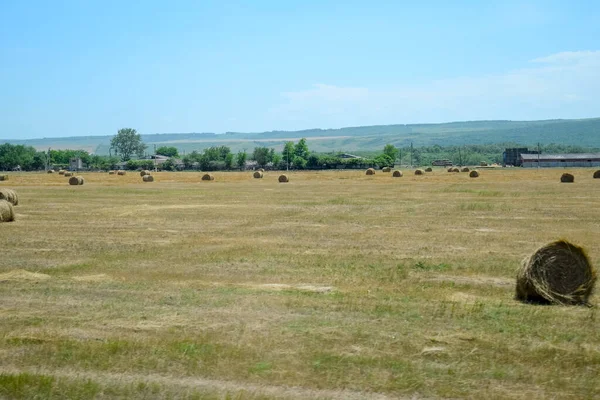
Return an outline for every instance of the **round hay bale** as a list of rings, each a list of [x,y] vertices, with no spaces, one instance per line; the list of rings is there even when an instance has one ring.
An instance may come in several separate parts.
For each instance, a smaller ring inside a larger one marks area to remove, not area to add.
[[[279,176],[278,181],[281,183],[285,183],[289,182],[289,179],[287,175],[283,174]]]
[[[463,167],[461,170],[461,172],[468,172],[471,170],[467,167]]]
[[[154,180],[153,176],[149,174],[142,176],[143,182],[153,182]]]
[[[368,168],[366,171],[366,175],[375,175],[375,170],[372,168]]]
[[[574,175],[567,173],[563,173],[560,179],[561,182],[564,183],[573,183],[574,181]]]
[[[51,169],[46,172],[49,174],[53,174],[55,171]]]
[[[71,176],[69,180],[69,185],[83,185],[84,183],[84,178],[80,176]]]
[[[481,161],[480,164],[480,166],[488,166],[488,163],[484,161]]]
[[[394,177],[402,177],[403,175],[402,171],[396,170],[392,173],[393,178]]]
[[[0,200],[4,200],[10,203],[14,206],[17,206],[19,203],[18,193],[11,189],[5,188],[0,188]]]
[[[5,181],[9,179],[8,176],[9,175],[3,174],[5,175],[0,175],[0,181]]]
[[[458,173],[460,172],[460,169],[456,167],[454,167],[451,172]]]
[[[430,167],[429,167],[425,169],[425,172],[431,172],[434,170]]]
[[[472,170],[471,172],[470,170],[469,177],[474,178],[480,177],[479,176],[479,174],[477,170]]]
[[[253,173],[253,177],[259,179],[259,178],[263,178],[264,175],[262,171],[258,170]]]
[[[117,175],[122,175],[120,176],[126,175],[126,171],[124,170],[118,170],[117,173]]]
[[[600,179],[600,170],[598,170],[594,172],[593,177],[595,179]]]
[[[69,172],[65,172],[63,175],[66,177],[70,177],[73,176],[73,173]]]
[[[382,170],[382,172],[386,172],[387,173],[391,172],[391,167],[384,167]]]
[[[202,180],[205,181],[212,181],[214,180],[214,176],[210,174],[207,173],[202,176]]]
[[[421,169],[416,169],[418,170],[415,170],[414,174],[417,175],[424,175],[425,173],[425,171]]]
[[[264,168],[260,168],[257,170],[264,173],[265,171],[265,169]]]
[[[148,170],[144,170],[140,171],[140,176],[151,175],[151,172]]]
[[[582,304],[587,305],[596,280],[596,272],[590,263],[584,249],[565,240],[560,240],[544,246],[539,249],[532,255],[524,260],[517,274],[516,287],[516,299],[525,302],[571,305]]]
[[[64,175],[66,171],[61,169],[58,173],[60,174],[58,175]]]
[[[115,172],[117,171],[111,170],[107,173],[109,173],[109,175],[113,175],[117,173]]]
[[[15,217],[13,206],[11,203],[5,200],[0,200],[0,222],[10,222],[14,221]]]

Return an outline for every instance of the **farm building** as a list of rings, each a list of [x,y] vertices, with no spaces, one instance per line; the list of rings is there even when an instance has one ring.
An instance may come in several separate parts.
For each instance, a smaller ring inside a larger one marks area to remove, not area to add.
[[[579,154],[521,154],[521,163],[523,167],[531,168],[532,167],[551,167],[600,167],[600,153],[583,153]]]
[[[538,151],[529,150],[528,148],[506,148],[503,154],[503,165],[521,166],[521,154],[538,154]]]

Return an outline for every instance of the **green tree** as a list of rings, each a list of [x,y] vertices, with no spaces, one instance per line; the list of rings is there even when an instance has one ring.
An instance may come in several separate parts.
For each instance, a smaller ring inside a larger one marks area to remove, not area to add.
[[[247,158],[247,155],[245,151],[243,152],[239,151],[241,152],[238,152],[236,158],[236,162],[237,166],[241,169],[244,169]]]
[[[390,144],[386,144],[383,150],[383,153],[395,161],[398,155],[398,149],[394,146]]]
[[[127,161],[131,159],[132,155],[136,154],[138,157],[142,157],[143,153],[147,146],[142,141],[141,136],[135,129],[129,128],[124,128],[119,130],[117,134],[111,140],[111,147],[115,149],[116,153],[119,154],[123,161]]]
[[[228,170],[232,169],[233,164],[234,160],[234,156],[232,153],[228,153],[225,159],[225,169],[229,169]]]
[[[178,157],[179,155],[178,151],[176,147],[172,147],[162,146],[156,149],[156,154],[161,155],[168,157]]]
[[[253,152],[252,159],[256,161],[259,166],[263,167],[267,165],[268,163],[272,161],[273,152],[269,148],[265,147],[256,147]]]
[[[294,153],[295,148],[294,143],[291,141],[287,142],[285,142],[284,147],[282,153],[282,159],[288,166],[292,163],[295,152]]]
[[[305,138],[303,138],[299,140],[299,142],[295,145],[294,150],[294,155],[297,157],[304,158],[302,159],[307,160],[309,156],[309,150]]]

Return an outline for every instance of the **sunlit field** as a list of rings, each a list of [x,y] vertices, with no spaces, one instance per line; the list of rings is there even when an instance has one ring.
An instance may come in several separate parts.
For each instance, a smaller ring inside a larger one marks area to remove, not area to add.
[[[479,179],[439,169],[420,177],[405,169],[401,179],[379,171],[372,177],[361,171],[289,172],[290,183],[277,183],[278,172],[266,172],[263,179],[252,179],[252,172],[214,173],[215,181],[201,181],[201,172],[156,172],[154,183],[143,183],[139,174],[82,173],[86,184],[72,187],[59,174],[13,173],[0,186],[14,188],[20,196],[16,222],[0,224],[0,398],[199,398],[220,399],[323,398],[346,399],[373,398],[600,399],[600,318],[597,308],[527,305],[514,301],[514,275],[523,258],[548,242],[563,237],[586,248],[595,267],[600,265],[600,179],[592,179],[593,169],[523,169],[480,170]],[[562,172],[575,174],[575,183],[559,183]],[[590,303],[598,304],[596,293]]]

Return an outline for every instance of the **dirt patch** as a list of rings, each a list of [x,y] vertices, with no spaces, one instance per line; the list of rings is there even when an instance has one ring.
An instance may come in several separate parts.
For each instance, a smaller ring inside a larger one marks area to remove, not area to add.
[[[486,285],[502,287],[514,285],[514,280],[512,279],[494,277],[480,276],[475,276],[471,277],[463,276],[437,275],[437,276],[424,279],[425,281],[440,282],[453,282],[459,284]]]
[[[18,269],[14,270],[1,274],[0,275],[0,282],[17,281],[43,281],[51,278],[51,276],[46,274],[30,272],[25,270]]]
[[[329,293],[335,289],[331,286],[325,286],[303,285],[277,284],[250,284],[246,285],[243,285],[252,288],[264,290],[282,291],[289,290],[293,290],[309,292],[320,293]]]
[[[456,292],[447,297],[447,300],[454,302],[460,303],[473,304],[480,300],[479,296],[471,295],[466,293],[460,292]]]

